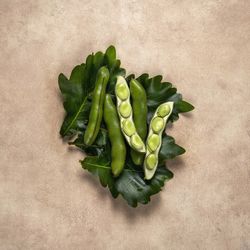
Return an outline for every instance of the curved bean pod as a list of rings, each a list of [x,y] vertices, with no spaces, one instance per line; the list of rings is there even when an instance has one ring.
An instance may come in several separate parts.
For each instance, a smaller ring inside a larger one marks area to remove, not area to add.
[[[146,146],[146,155],[144,161],[144,169],[145,179],[150,180],[154,175],[157,168],[158,162],[158,154],[161,147],[162,141],[162,134],[165,129],[166,123],[173,110],[173,102],[167,102],[160,105],[155,112],[150,123],[149,132],[147,139]]]
[[[135,127],[133,119],[132,108],[130,102],[130,92],[126,81],[123,76],[118,76],[117,79],[115,90],[115,92],[117,100],[117,109],[120,120],[120,124],[123,134],[131,148],[138,152],[145,153],[146,149],[144,144],[141,138],[138,134]]]
[[[147,134],[147,114],[148,110],[147,105],[147,99],[146,92],[144,88],[137,80],[133,79],[130,82],[130,91],[132,99],[133,116],[135,127],[139,135],[143,141],[145,141]],[[131,149],[130,153],[133,161],[135,165],[140,165],[143,163],[144,157],[145,155],[136,151],[132,149]]]
[[[115,177],[119,176],[119,175],[122,171],[124,167],[126,156],[126,147],[125,143],[124,138],[121,131],[120,126],[119,118],[117,112],[116,107],[113,102],[111,96],[108,94],[105,95],[104,108],[104,120],[108,130],[109,137],[111,144],[111,159],[112,157],[111,168],[112,172]]]
[[[109,79],[109,71],[106,66],[105,68],[104,66],[99,69],[97,76],[95,84],[95,88],[93,92],[93,96],[89,119],[86,131],[84,135],[84,143],[87,145],[91,145],[95,140],[99,131],[103,113],[103,106],[106,89],[107,84]]]

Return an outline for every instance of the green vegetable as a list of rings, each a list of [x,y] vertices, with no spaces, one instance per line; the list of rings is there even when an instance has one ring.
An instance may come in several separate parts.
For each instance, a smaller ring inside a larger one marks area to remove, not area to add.
[[[164,122],[163,118],[159,117],[157,117],[153,119],[151,123],[151,127],[154,132],[157,133],[161,132],[163,130],[164,126]]]
[[[99,131],[102,119],[103,111],[103,106],[106,89],[107,84],[109,79],[109,72],[107,68],[108,67],[101,67],[98,72],[94,90],[93,95],[92,103],[90,112],[88,125],[84,136],[84,143],[87,145],[91,145],[95,140]]]
[[[111,169],[114,176],[117,177],[122,171],[124,167],[126,156],[126,148],[123,136],[121,131],[120,126],[119,118],[117,112],[116,107],[113,102],[111,96],[107,93],[105,97],[104,108],[104,120],[108,130],[109,138],[111,142],[111,159],[112,157],[111,165]]]
[[[132,99],[133,118],[136,130],[143,141],[145,141],[147,134],[147,98],[145,90],[141,84],[137,81],[137,80],[133,79],[130,82],[130,91]],[[135,165],[139,165],[143,164],[144,154],[138,152],[132,149],[131,149],[130,153],[133,161]]]
[[[146,145],[146,154],[144,162],[144,167],[145,179],[149,180],[154,176],[158,163],[158,152],[159,154],[162,138],[162,134],[163,132],[168,119],[173,109],[173,102],[167,102],[160,105],[155,112],[155,113],[151,121],[149,129],[149,132]],[[160,115],[162,117],[159,117],[159,113]]]
[[[136,133],[132,135],[130,140],[132,147],[138,151],[142,151],[143,150],[143,146],[144,146],[142,143],[141,139],[138,134],[136,134]]]
[[[147,169],[152,170],[154,169],[156,164],[157,164],[157,157],[156,155],[152,153],[153,154],[149,154],[148,157],[147,155],[145,161]]]
[[[123,133],[128,143],[131,147],[133,149],[138,152],[145,153],[145,146],[142,140],[138,134],[135,127],[133,119],[132,108],[130,102],[130,92],[125,79],[121,76],[120,75],[117,79],[115,90],[116,97],[117,101],[117,109],[120,119],[120,123],[122,130]]]
[[[125,100],[129,98],[129,92],[126,86],[124,85],[118,85],[117,88],[117,93],[118,97],[122,100]]]
[[[163,105],[158,108],[157,115],[160,117],[165,117],[170,111],[170,107],[167,105]]]
[[[155,134],[153,134],[150,136],[149,137],[147,142],[148,148],[151,152],[156,151],[157,147],[158,148],[160,144],[160,139],[159,135]]]
[[[132,108],[129,102],[123,101],[118,107],[119,112],[122,117],[127,118],[131,115],[132,109]]]
[[[74,136],[80,133],[84,130],[89,117],[89,113],[91,105],[89,98],[95,86],[95,84],[97,73],[100,68],[105,65],[108,67],[110,75],[109,82],[109,92],[113,91],[117,76],[120,75],[124,76],[126,71],[122,68],[120,68],[120,61],[116,59],[116,54],[114,46],[109,46],[104,54],[101,52],[93,53],[87,56],[86,62],[73,68],[69,80],[65,75],[61,73],[58,78],[59,87],[61,91],[63,98],[63,103],[66,114],[65,118],[62,124],[60,131],[61,136],[63,137],[67,136],[69,139]]]
[[[94,142],[90,145],[84,144],[84,136],[86,132],[91,106],[91,101],[98,71],[103,65],[108,68],[110,75],[106,90],[113,98],[115,94],[116,81],[118,76],[125,76],[125,70],[120,67],[120,60],[116,60],[116,52],[114,46],[110,46],[105,53],[99,52],[89,55],[84,63],[75,67],[74,68],[69,78],[60,73],[59,78],[59,86],[62,93],[66,115],[60,131],[61,135],[73,145],[84,151],[87,155],[81,163],[83,168],[99,177],[102,186],[108,187],[114,199],[120,194],[127,201],[130,206],[136,207],[138,203],[145,204],[149,202],[151,196],[161,191],[165,181],[171,179],[174,175],[166,168],[165,161],[173,158],[184,153],[185,149],[176,144],[174,139],[164,133],[160,139],[157,133],[152,133],[157,136],[152,136],[148,137],[147,148],[149,152],[147,159],[148,167],[155,166],[155,157],[158,162],[154,175],[150,180],[145,180],[143,170],[133,163],[131,154],[127,154],[123,170],[118,177],[114,178],[111,167],[112,161],[112,153],[113,148],[110,141],[106,123],[102,123],[99,131]],[[178,93],[171,83],[162,82],[162,76],[149,77],[146,73],[136,78],[133,74],[126,77],[127,82],[136,79],[145,90],[147,99],[147,127],[160,104],[167,102],[174,102],[173,108],[167,122],[172,122],[177,120],[180,113],[191,111],[194,107],[190,104],[182,99],[182,95]],[[135,116],[134,121],[131,125],[130,119],[124,119],[122,132],[127,134],[131,140],[135,129],[140,136],[135,125]],[[119,100],[125,101],[130,98],[130,92],[126,85],[120,92]],[[158,110],[157,117],[164,118],[168,110],[163,108]],[[136,137],[133,137],[133,143],[138,146]],[[154,154],[156,150],[159,150],[158,157]],[[131,92],[132,106],[133,107],[133,97]],[[74,135],[77,138],[71,141]],[[131,148],[126,144],[127,150]],[[134,116],[133,108],[131,114]]]
[[[136,131],[135,126],[131,120],[125,119],[127,120],[124,120],[122,124],[123,130],[127,136],[131,136],[130,137],[134,134],[135,134]]]

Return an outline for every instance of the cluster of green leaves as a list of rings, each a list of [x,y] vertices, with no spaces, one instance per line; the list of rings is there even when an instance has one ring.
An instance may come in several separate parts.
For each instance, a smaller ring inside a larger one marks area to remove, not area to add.
[[[164,185],[165,181],[173,178],[173,173],[166,168],[165,161],[173,158],[184,153],[184,149],[175,143],[175,139],[165,134],[164,133],[161,148],[159,154],[159,164],[154,177],[149,181],[144,180],[143,170],[141,166],[134,165],[128,153],[127,156],[124,170],[118,178],[113,177],[111,171],[111,146],[109,140],[107,131],[104,122],[94,143],[90,147],[84,144],[83,139],[87,124],[91,105],[91,97],[95,84],[97,72],[101,66],[106,65],[110,72],[110,78],[107,91],[113,95],[116,77],[119,75],[125,76],[126,73],[124,69],[120,67],[120,61],[116,57],[116,51],[114,46],[110,46],[105,53],[99,52],[88,56],[85,63],[78,65],[73,69],[69,79],[63,74],[59,74],[59,86],[62,93],[66,115],[60,130],[60,134],[68,139],[70,145],[74,145],[87,153],[87,156],[81,161],[82,167],[98,177],[102,186],[108,187],[113,197],[116,198],[119,194],[127,201],[130,206],[136,207],[138,203],[147,204],[150,200],[150,196],[159,192]],[[157,76],[150,78],[148,74],[143,74],[136,78],[144,87],[147,93],[148,107],[148,124],[157,107],[162,103],[169,101],[174,101],[174,110],[168,122],[176,121],[179,117],[178,113],[189,112],[195,107],[183,100],[181,94],[177,93],[177,89],[168,82],[162,82],[162,76]],[[136,77],[133,75],[128,75],[127,80]],[[128,150],[129,153],[129,147],[127,144]]]

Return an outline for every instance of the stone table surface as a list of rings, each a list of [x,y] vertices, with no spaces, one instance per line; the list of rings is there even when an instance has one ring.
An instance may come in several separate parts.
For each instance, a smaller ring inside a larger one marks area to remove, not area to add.
[[[118,1],[21,0],[0,0],[0,46],[1,50],[0,67],[0,123],[1,133],[0,156],[0,249],[6,250],[13,249],[150,249],[220,249],[250,249],[250,125],[250,0],[166,1],[162,0],[154,1]],[[81,63],[90,52],[105,49],[109,44],[114,44],[123,67],[137,75],[147,71],[150,75],[163,74],[165,79],[174,83],[186,99],[197,107],[192,114],[183,116],[168,131],[178,143],[186,148],[186,154],[168,163],[175,176],[164,188],[160,194],[154,196],[148,205],[130,209],[121,197],[114,201],[107,190],[101,187],[96,179],[82,169],[78,161],[84,157],[81,152],[70,149],[61,139],[58,133],[64,114],[57,81],[58,74],[62,72],[68,75],[74,65]]]

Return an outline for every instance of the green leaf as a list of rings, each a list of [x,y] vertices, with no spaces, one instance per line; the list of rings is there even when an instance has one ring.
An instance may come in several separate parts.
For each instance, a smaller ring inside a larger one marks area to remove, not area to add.
[[[162,145],[159,154],[159,161],[162,162],[168,159],[172,159],[179,155],[183,154],[185,153],[185,149],[180,146],[176,144],[175,145],[175,141],[173,137],[169,136],[166,134],[164,134],[162,140]]]
[[[118,196],[118,192],[116,189],[114,184],[115,180],[112,175],[110,164],[110,162],[108,158],[104,156],[99,156],[101,157],[95,156],[87,156],[82,162],[81,160],[82,167],[90,172],[94,175],[99,177],[100,182],[103,187],[108,187],[113,197],[115,198]]]
[[[100,51],[98,52],[94,55],[93,62],[94,71],[96,71],[96,73],[103,64],[104,58],[104,54]]]
[[[84,96],[82,86],[80,81],[79,83],[79,77],[82,77],[80,71],[83,69],[80,67],[73,69],[74,73],[70,75],[72,76],[73,82],[69,80],[62,74],[60,74],[58,80],[60,89],[62,93],[64,101],[64,108],[67,113],[64,120],[59,133],[63,136],[71,136],[75,134],[83,125],[84,121],[88,120],[88,113],[90,106],[87,96]]]
[[[78,112],[73,114],[68,113],[64,119],[63,123],[60,130],[60,134],[63,136],[67,136],[71,137],[76,134],[82,129],[83,129],[88,119],[89,110],[91,105],[89,101],[86,99],[82,104],[78,110]]]
[[[131,165],[127,166],[127,168],[123,171],[121,175],[115,182],[115,186],[117,190],[128,203],[131,207],[136,207],[138,203],[146,204],[150,201],[150,197],[155,194],[161,191],[161,189],[164,185],[165,181],[173,178],[173,173],[164,167],[162,166],[157,168],[156,172],[153,178],[149,181],[145,181],[143,177],[143,171],[139,170],[134,166],[130,163]]]
[[[67,79],[65,75],[61,74],[58,76],[59,87],[62,93],[64,101],[64,107],[67,112],[71,114],[75,112],[81,104],[82,102],[83,93],[82,89],[81,84],[75,83],[76,84],[71,84],[71,82]]]
[[[72,71],[70,77],[70,82],[81,85],[83,81],[84,76],[85,64],[83,64],[79,65],[75,66],[75,67]]]
[[[84,151],[89,155],[96,156],[98,156],[105,152],[108,142],[108,133],[106,129],[101,128],[94,143],[91,145],[85,145],[84,142],[83,137],[84,139],[84,133],[79,134],[77,138],[72,142],[69,142],[69,145],[74,145]]]
[[[182,100],[178,101],[175,105],[176,108],[179,112],[180,113],[188,112],[193,110],[194,108],[194,106],[187,102]]]
[[[87,170],[96,176],[98,176],[101,183],[103,187],[108,187],[112,195],[115,199],[120,193],[130,206],[135,207],[140,203],[142,204],[146,204],[150,201],[150,197],[155,194],[161,191],[161,189],[164,185],[165,181],[173,178],[173,173],[167,169],[163,166],[158,168],[155,175],[151,181],[145,181],[143,177],[143,171],[135,166],[131,162],[127,164],[124,170],[121,175],[117,178],[113,178],[110,165],[110,161],[107,156],[103,155],[99,156],[87,156],[81,163],[83,168]]]
[[[131,80],[135,78],[135,74],[131,74],[127,76],[126,79],[127,83],[130,83]]]

